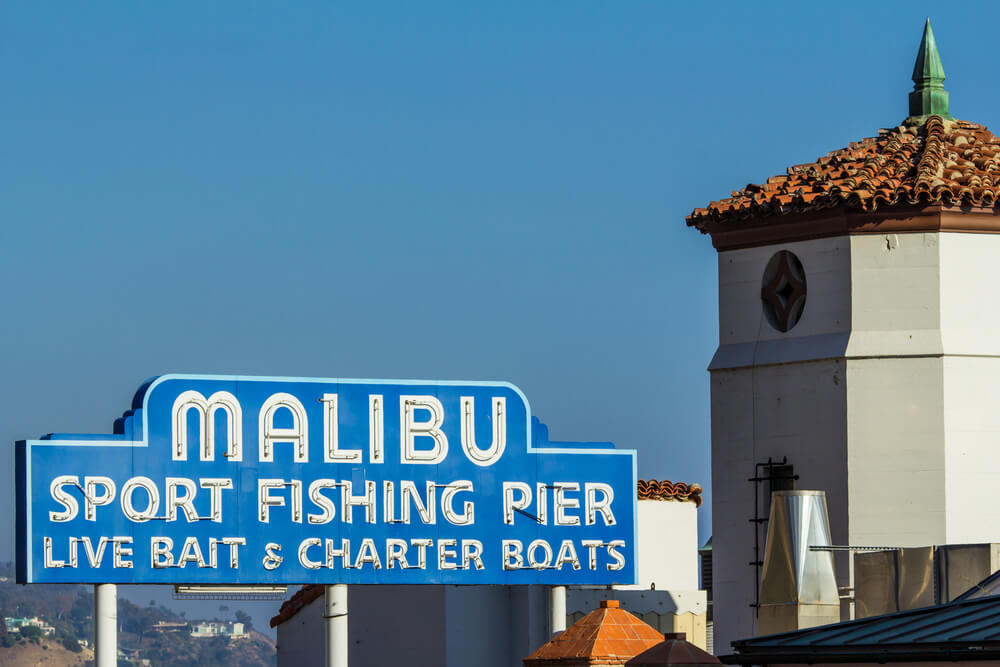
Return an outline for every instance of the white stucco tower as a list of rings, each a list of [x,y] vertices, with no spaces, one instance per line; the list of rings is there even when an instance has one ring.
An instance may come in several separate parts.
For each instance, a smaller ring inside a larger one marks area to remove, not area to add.
[[[768,486],[747,481],[763,472],[757,464],[786,457],[798,479],[795,487],[826,491],[834,544],[908,546],[1000,540],[1000,158],[1000,140],[980,125],[951,118],[940,60],[928,23],[916,63],[909,117],[901,124],[743,190],[692,213],[687,222],[709,236],[718,251],[720,342],[711,364],[715,651],[730,653],[730,641],[755,635],[755,529],[763,539],[765,527],[753,523],[755,491],[763,517]],[[838,562],[841,585],[847,570]]]

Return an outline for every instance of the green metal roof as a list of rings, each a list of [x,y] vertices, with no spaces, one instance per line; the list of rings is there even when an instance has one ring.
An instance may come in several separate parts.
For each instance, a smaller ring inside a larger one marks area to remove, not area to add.
[[[866,661],[879,662],[922,660],[1000,659],[1000,595],[960,601],[929,607],[733,642],[737,654],[723,657],[723,662],[734,664],[751,664]]]

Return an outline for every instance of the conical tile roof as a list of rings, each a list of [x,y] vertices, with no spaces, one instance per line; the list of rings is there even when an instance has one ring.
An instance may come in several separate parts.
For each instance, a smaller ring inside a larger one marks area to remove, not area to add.
[[[632,657],[660,643],[664,637],[659,632],[632,614],[620,608],[618,600],[601,601],[601,607],[589,613],[565,631],[541,647],[523,661],[526,666],[599,663],[604,664],[623,664]]]

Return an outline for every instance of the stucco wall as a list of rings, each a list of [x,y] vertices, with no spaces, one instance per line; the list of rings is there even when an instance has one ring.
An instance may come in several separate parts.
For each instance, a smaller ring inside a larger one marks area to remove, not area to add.
[[[843,361],[828,360],[712,372],[713,561],[715,650],[728,653],[730,641],[756,634],[755,612],[750,606],[754,601],[754,525],[750,521],[754,513],[754,485],[747,480],[755,475],[755,462],[786,457],[799,477],[798,488],[826,490],[833,541],[843,544],[847,539],[847,407]],[[763,539],[767,526],[761,526],[761,559],[763,555]],[[763,517],[763,492],[758,499]]]
[[[946,539],[943,410],[943,360],[939,357],[848,359],[848,479],[850,511],[849,544],[864,546],[918,546],[944,543]]]
[[[322,616],[325,599],[321,596],[302,609],[294,616],[277,626],[277,667],[306,667],[317,664],[317,655],[322,662],[325,649],[325,636]]]
[[[638,504],[638,546],[637,551],[638,573],[636,585],[618,587],[625,590],[646,590],[653,588],[660,590],[698,590],[698,561],[697,508],[694,503],[656,500],[640,500]]]
[[[993,452],[1000,441],[1000,418],[992,404],[1000,369],[1000,317],[993,292],[1000,276],[1000,236],[920,233],[840,237],[719,253],[720,346],[712,362],[713,548],[716,647],[726,653],[730,641],[756,632],[750,603],[753,598],[753,527],[745,521],[752,510],[752,488],[745,480],[753,474],[753,462],[786,455],[800,477],[798,487],[826,490],[834,542],[861,545],[913,545],[1000,539],[1000,523],[981,520],[983,510],[994,517],[989,500],[992,490],[1000,486],[1000,467]],[[802,261],[808,281],[808,297],[800,323],[785,334],[768,325],[760,304],[760,282],[767,260],[780,249],[792,250]],[[837,562],[840,584],[846,583],[843,559]]]
[[[415,667],[462,667],[472,664],[487,667],[520,667],[522,659],[548,640],[547,589],[537,586],[485,586],[353,585],[348,587],[349,660],[352,667],[382,667],[386,665],[406,664]],[[321,596],[278,627],[278,667],[305,667],[324,664],[325,632],[323,622],[323,600]]]
[[[356,585],[348,587],[349,634],[350,638],[349,660],[352,667],[373,667],[396,664],[402,661],[416,666],[451,665],[446,659],[446,644],[442,642],[446,629],[445,617],[446,591],[444,587],[412,585]],[[305,667],[301,663],[293,667]]]
[[[446,597],[445,626],[442,631],[446,647],[445,660],[438,664],[450,667],[462,667],[466,665],[483,665],[501,667],[521,666],[523,659],[548,640],[548,609],[547,588],[538,586],[449,586],[444,588]]]
[[[947,355],[944,360],[944,424],[945,434],[947,539],[950,543],[1000,541],[1000,506],[995,499],[1000,484],[1000,322],[1000,298],[996,295],[1000,282],[1000,235],[943,234],[940,241],[942,334],[943,346]]]
[[[755,527],[752,523],[755,487],[746,480],[755,475],[755,462],[787,457],[800,477],[798,487],[826,490],[834,541],[847,540],[847,395],[844,353],[849,342],[851,310],[851,240],[841,237],[719,253],[720,346],[711,362],[714,620],[716,652],[729,653],[729,641],[755,635],[753,551]],[[778,332],[766,320],[761,305],[761,279],[768,260],[780,249],[792,250],[801,261],[807,277],[808,295],[800,322],[787,333]]]
[[[950,543],[1000,542],[1000,505],[997,501],[1000,484],[1000,376],[1000,358],[948,357],[944,361],[945,405],[946,513],[947,519],[946,540]]]

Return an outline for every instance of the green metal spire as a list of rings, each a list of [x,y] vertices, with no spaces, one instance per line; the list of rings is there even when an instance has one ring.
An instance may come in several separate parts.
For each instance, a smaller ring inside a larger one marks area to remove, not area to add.
[[[949,112],[949,93],[942,88],[945,75],[929,18],[926,21],[912,76],[914,83],[914,91],[909,94],[909,121],[921,121],[932,114],[951,119]]]

